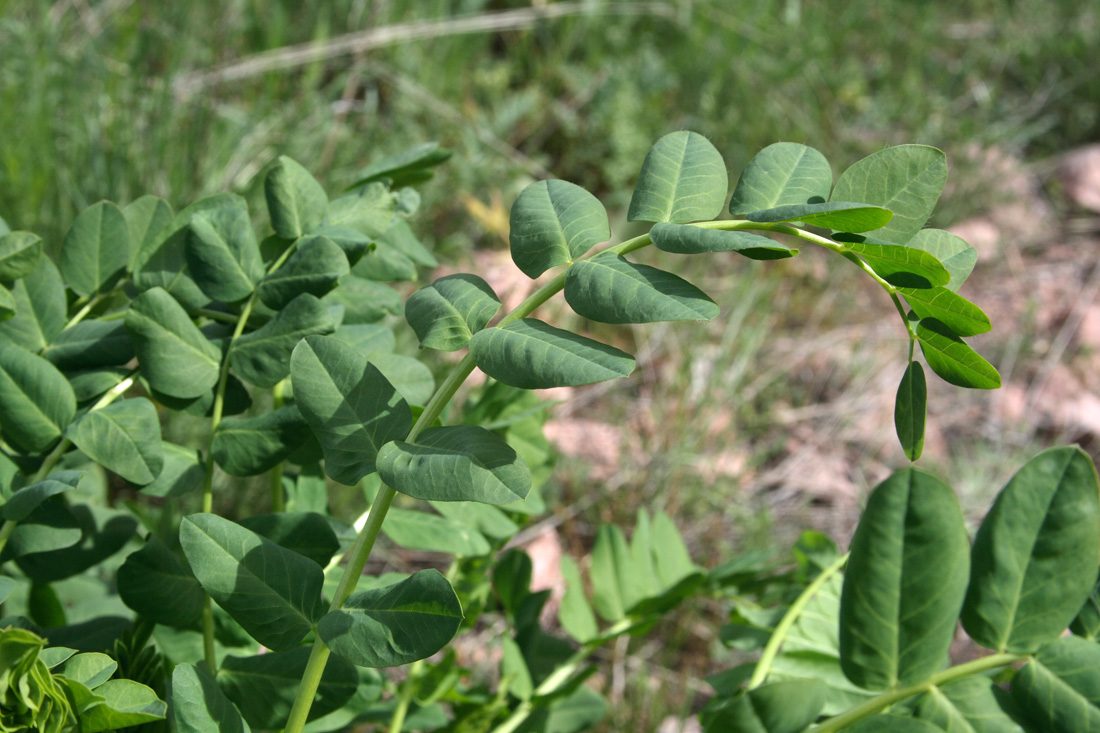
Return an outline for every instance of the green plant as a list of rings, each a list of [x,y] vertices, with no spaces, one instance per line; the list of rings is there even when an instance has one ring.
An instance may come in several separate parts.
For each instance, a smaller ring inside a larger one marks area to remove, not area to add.
[[[591,605],[576,567],[565,566],[570,588],[562,607],[561,625],[580,647],[542,631],[536,622],[547,595],[529,591],[530,562],[514,551],[495,556],[528,516],[539,512],[549,453],[540,431],[543,409],[527,389],[588,384],[631,374],[635,364],[629,353],[528,317],[559,291],[578,315],[608,324],[715,318],[720,308],[701,291],[672,273],[626,259],[648,245],[682,255],[732,252],[763,261],[791,257],[799,251],[758,231],[818,244],[848,259],[885,290],[902,319],[910,348],[895,410],[898,437],[911,460],[921,455],[927,389],[915,345],[935,373],[959,387],[998,387],[997,371],[961,339],[990,329],[986,314],[956,292],[975,264],[974,250],[956,236],[924,227],[947,177],[944,153],[925,146],[890,147],[848,168],[835,184],[826,158],[809,147],[784,143],[767,147],[744,170],[728,208],[737,219],[715,220],[726,206],[727,172],[720,153],[700,134],[678,131],[659,140],[645,157],[628,218],[653,224],[648,233],[590,254],[611,236],[607,213],[594,195],[557,179],[533,184],[519,196],[511,212],[512,257],[532,279],[563,265],[562,271],[492,326],[501,302],[483,279],[466,273],[442,278],[410,295],[403,313],[424,348],[467,352],[437,386],[419,361],[393,354],[395,335],[381,320],[403,308],[398,293],[383,283],[416,278],[417,267],[435,264],[405,222],[420,201],[412,188],[448,155],[430,144],[365,168],[344,194],[331,199],[307,171],[288,157],[274,162],[264,179],[271,234],[259,240],[244,200],[222,193],[173,213],[165,202],[146,196],[121,209],[104,201],[82,212],[63,241],[59,273],[32,234],[6,233],[0,243],[11,318],[0,326],[0,405],[4,446],[3,560],[13,559],[29,582],[22,608],[54,644],[113,649],[126,674],[171,691],[171,717],[178,730],[338,730],[358,721],[386,722],[391,729],[514,730],[582,729],[599,718],[595,694],[583,686],[591,653],[617,636],[641,632],[706,583],[668,517],[641,512],[630,543],[616,527],[601,528],[590,565]],[[502,643],[502,683],[494,690],[467,682],[453,652],[426,663],[489,610],[499,611],[513,633]],[[129,620],[102,616],[68,624],[59,582],[80,575],[117,582],[120,610],[139,619],[130,635],[115,643]],[[270,512],[233,521],[216,513],[215,465],[231,476],[269,476]],[[380,534],[401,546],[451,553],[450,569],[362,578]],[[125,513],[104,506],[102,491],[85,504],[74,501],[104,469],[149,496],[174,499],[157,506],[131,501]],[[330,514],[325,476],[342,486],[359,486],[370,507],[351,527]],[[204,449],[161,440],[160,410],[196,416],[203,424]],[[447,409],[476,365],[493,379],[447,416]],[[134,537],[140,519],[146,541],[119,566],[110,559]],[[200,512],[180,516],[173,502],[198,490]],[[399,685],[385,681],[375,669],[409,665]],[[431,503],[432,513],[397,506],[399,495]]]

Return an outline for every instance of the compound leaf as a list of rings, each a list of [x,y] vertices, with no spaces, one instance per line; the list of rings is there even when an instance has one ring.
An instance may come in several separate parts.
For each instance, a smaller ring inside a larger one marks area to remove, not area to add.
[[[179,628],[187,628],[200,617],[204,601],[205,594],[199,582],[188,566],[172,552],[160,539],[154,535],[149,537],[144,547],[128,556],[117,572],[118,593],[124,603],[141,616],[157,623]]]
[[[328,519],[317,512],[280,512],[273,514],[256,515],[241,520],[240,525],[285,548],[308,558],[324,568],[339,549],[340,543]]]
[[[921,349],[930,367],[935,373],[946,381],[957,386],[976,389],[995,389],[1001,386],[1000,376],[995,368],[964,342],[945,325],[934,318],[926,318],[919,321],[916,330]]]
[[[236,302],[249,296],[264,276],[264,268],[258,244],[246,209],[235,206],[226,206],[197,214],[190,219],[186,249],[186,258],[192,277],[205,294],[216,301]]]
[[[765,223],[797,222],[841,231],[858,233],[878,229],[885,225],[891,220],[893,213],[888,209],[859,203],[841,202],[832,202],[787,205],[748,213],[746,218],[750,221]]]
[[[788,258],[797,254],[798,250],[760,235],[741,231],[728,231],[705,228],[699,226],[658,223],[653,226],[650,232],[651,239],[657,248],[667,252],[682,254],[697,254],[732,251],[753,260],[770,260]]]
[[[928,721],[946,731],[958,731],[962,733],[1019,733],[1021,729],[1012,716],[1016,712],[1007,692],[985,677],[972,676],[957,680],[940,687],[936,687],[917,698],[914,713],[916,718]]]
[[[180,304],[164,289],[156,287],[143,293],[132,301],[125,317],[125,325],[134,344],[134,350],[145,377],[153,389],[170,396],[185,399],[193,399],[205,394],[213,388],[218,379],[220,367],[220,354],[217,348],[199,331]]]
[[[161,446],[164,462],[161,472],[153,482],[140,488],[141,493],[150,496],[163,498],[178,496],[195,490],[201,485],[205,472],[199,452],[195,449],[183,447],[173,443],[162,441]]]
[[[396,544],[407,549],[436,552],[443,552],[465,557],[477,557],[486,555],[492,550],[491,546],[481,533],[470,527],[443,517],[419,511],[414,511],[391,508],[382,529],[383,533]]]
[[[12,493],[5,504],[0,507],[0,514],[6,521],[19,522],[24,520],[43,502],[51,496],[71,490],[77,487],[82,474],[78,471],[67,470],[57,472],[43,479]]]
[[[277,311],[285,306],[301,293],[308,293],[317,297],[322,297],[335,287],[338,279],[349,272],[348,260],[342,248],[325,236],[312,236],[303,238],[296,250],[279,269],[264,278],[259,287],[258,293],[262,303]]]
[[[76,398],[71,386],[62,373],[47,360],[15,346],[0,348],[0,434],[18,450],[33,454],[43,453],[57,441],[76,414]]]
[[[313,295],[303,293],[295,298],[271,320],[260,328],[237,339],[230,352],[230,362],[235,372],[245,381],[259,387],[270,388],[290,374],[290,356],[299,342],[306,337],[328,334],[336,329],[330,313],[323,303]]]
[[[412,426],[411,410],[379,370],[349,347],[335,338],[312,336],[302,341],[294,350],[291,360],[291,372],[296,403],[321,445],[325,458],[325,473],[340,483],[354,485],[364,476],[374,472],[377,453],[386,442],[405,438]]]
[[[971,336],[988,332],[992,327],[988,316],[976,305],[946,287],[935,287],[926,289],[906,288],[899,288],[900,293],[905,297],[909,305],[920,318],[934,318],[948,327],[952,332],[961,337]]]
[[[455,635],[464,617],[458,598],[449,582],[437,570],[421,570],[399,583],[354,594],[349,597],[341,609],[329,612],[318,624],[318,632],[332,652],[359,666],[378,668],[404,665],[430,656],[446,646]]]
[[[918,145],[902,145],[885,149],[860,160],[841,174],[831,195],[830,201],[851,201],[881,206],[891,210],[895,215],[887,225],[875,232],[876,237],[898,244],[906,244],[919,232],[931,214],[946,182],[947,174],[946,157],[943,152],[933,147]]]
[[[909,363],[900,383],[896,396],[894,416],[896,433],[903,450],[910,461],[916,461],[921,455],[923,448],[927,407],[927,387],[923,368],[919,362],[914,361]]]
[[[26,276],[35,269],[42,253],[42,239],[36,235],[28,232],[18,231],[0,235],[0,281],[14,281]]]
[[[789,205],[822,203],[828,199],[833,180],[831,168],[825,157],[815,149],[795,143],[783,142],[767,146],[753,157],[743,171],[736,186],[729,205],[729,213],[736,216],[760,210]]]
[[[465,347],[473,335],[484,328],[498,311],[502,303],[490,286],[482,278],[469,274],[456,274],[437,279],[432,284],[417,291],[408,298],[405,308],[406,319],[416,333],[422,347],[446,351],[454,351]]]
[[[11,291],[14,301],[15,316],[0,324],[0,336],[5,338],[29,351],[40,352],[63,331],[67,316],[64,284],[56,267],[48,257],[41,257],[31,272],[11,285]]]
[[[439,147],[438,142],[427,142],[370,164],[356,174],[356,181],[350,188],[355,188],[376,181],[389,179],[392,186],[396,187],[423,180],[432,175],[429,169],[451,158],[451,151]]]
[[[1100,730],[1100,644],[1072,636],[1056,640],[1040,649],[1037,655],[1014,676],[1011,686],[1011,695],[1037,730],[1053,733],[1071,733]]]
[[[154,241],[172,222],[173,214],[171,206],[163,200],[155,196],[145,195],[125,206],[122,211],[127,223],[130,249],[128,269],[133,269],[138,253],[146,246]]]
[[[982,646],[1000,651],[1030,652],[1061,635],[1088,599],[1100,566],[1095,548],[1100,544],[1100,484],[1090,458],[1078,447],[1059,447],[1042,452],[1017,472],[1001,492],[978,531],[973,547],[971,580],[961,618],[969,635]]]
[[[288,156],[280,156],[265,178],[264,189],[272,227],[277,235],[285,239],[296,239],[319,227],[327,214],[328,198],[323,188],[305,168]]]
[[[834,235],[834,239],[844,243],[845,249],[860,256],[880,276],[894,286],[923,289],[947,285],[951,276],[946,267],[933,256],[923,250],[906,246],[892,244],[881,240],[864,237],[860,235],[839,233]]]
[[[276,466],[304,444],[313,441],[313,435],[305,419],[296,405],[288,405],[252,418],[226,418],[218,426],[213,438],[211,449],[214,459],[225,472],[234,476],[249,476],[261,474]]]
[[[80,730],[85,733],[98,733],[102,731],[112,731],[162,719],[166,717],[166,704],[158,698],[155,692],[147,686],[128,679],[115,679],[104,682],[92,691],[91,698],[78,713],[80,721]]]
[[[324,573],[315,562],[284,548],[237,524],[212,514],[195,514],[184,518],[180,530],[180,542],[196,577],[210,596],[258,642],[275,651],[284,651],[294,648],[311,629],[313,624],[323,613],[321,593]]]
[[[940,229],[922,229],[907,242],[906,246],[927,252],[939,260],[950,273],[950,281],[943,286],[956,293],[973,270],[977,261],[977,251],[959,236]]]
[[[236,708],[221,690],[204,664],[177,664],[173,670],[171,683],[172,719],[178,733],[206,733],[215,730],[225,733],[251,733],[251,729]]]
[[[570,556],[566,555],[561,558],[561,573],[567,587],[559,607],[558,617],[563,629],[579,642],[583,643],[595,638],[598,634],[598,625],[594,614],[586,598],[580,574],[576,564]]]
[[[507,443],[489,430],[475,426],[448,426],[425,430],[413,444],[400,440],[385,444],[378,453],[377,467],[383,482],[400,492],[416,498],[434,501],[473,501],[491,504],[504,504],[525,499],[531,487],[531,475],[525,463]]]
[[[574,184],[558,180],[548,180],[534,183],[525,188],[513,205],[510,216],[510,241],[512,257],[519,269],[531,278],[537,277],[552,267],[571,262],[597,244],[609,240],[611,235],[607,214],[602,204],[589,192]]]
[[[840,634],[840,661],[845,675],[854,683],[870,691],[921,682],[944,665],[966,591],[969,566],[968,539],[961,510],[952,489],[932,475],[910,468],[895,473],[873,490],[853,538],[842,591]]]
[[[133,359],[135,354],[132,341],[123,321],[84,320],[60,332],[43,351],[43,356],[60,369],[66,370],[77,369],[89,369],[123,365]]]
[[[580,316],[604,323],[642,323],[681,320],[710,320],[719,314],[719,308],[706,294],[687,281],[671,273],[649,266],[630,262],[618,254],[609,252],[576,263],[568,270],[564,289],[567,302]]]
[[[322,302],[327,306],[344,306],[344,317],[342,323],[347,325],[376,323],[388,315],[401,314],[402,306],[401,298],[396,291],[386,285],[352,275],[341,278],[340,287],[327,294]]]
[[[775,682],[748,690],[715,706],[703,713],[705,733],[802,733],[820,714],[826,701],[826,689],[824,684],[818,680],[807,679]]]
[[[633,357],[615,348],[549,325],[539,320],[527,318],[503,326],[486,329],[474,335],[470,342],[470,351],[479,368],[497,380],[515,387],[530,389],[581,385],[626,376],[633,371],[635,364]]]
[[[62,247],[60,261],[60,270],[70,288],[80,296],[85,298],[110,289],[129,264],[129,232],[126,220],[122,212],[115,204],[104,201],[88,207],[77,217],[65,238]]]
[[[161,473],[164,461],[161,446],[161,430],[156,408],[147,398],[138,397],[117,402],[85,414],[66,429],[66,436],[83,452],[105,468],[136,484],[149,484]]]
[[[683,223],[716,218],[723,209],[728,183],[726,167],[721,155],[706,138],[696,132],[678,131],[663,136],[650,149],[643,163],[628,211],[628,221]]]

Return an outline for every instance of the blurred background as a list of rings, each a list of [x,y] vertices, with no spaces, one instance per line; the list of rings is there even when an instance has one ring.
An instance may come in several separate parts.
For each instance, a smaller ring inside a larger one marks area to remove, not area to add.
[[[646,150],[661,134],[686,128],[705,134],[725,156],[733,179],[757,150],[778,140],[805,143],[825,152],[836,172],[887,145],[916,141],[945,149],[951,166],[950,183],[931,223],[965,237],[979,250],[979,265],[963,293],[988,311],[995,329],[973,343],[1001,372],[1005,387],[992,393],[964,392],[935,379],[931,384],[929,432],[922,464],[954,485],[972,521],[1022,461],[1043,446],[1076,441],[1097,457],[1100,445],[1100,4],[1075,0],[885,0],[843,3],[743,0],[632,2],[520,0],[392,0],[160,2],[149,0],[0,0],[0,214],[11,227],[39,232],[55,249],[77,212],[101,198],[125,203],[147,192],[177,206],[223,190],[261,199],[261,170],[280,153],[304,163],[331,191],[348,184],[363,165],[421,142],[436,140],[455,153],[425,189],[416,231],[450,270],[474,270],[515,303],[531,287],[507,257],[508,209],[529,182],[555,176],[586,186],[608,206],[616,240],[639,232],[625,221],[626,205]],[[714,322],[612,329],[551,309],[547,320],[592,333],[637,354],[640,368],[632,379],[545,395],[559,402],[545,430],[560,454],[547,497],[552,514],[529,533],[553,583],[555,553],[585,554],[598,521],[631,525],[638,505],[666,510],[676,519],[697,561],[708,566],[745,552],[787,547],[804,527],[824,530],[845,545],[867,491],[906,460],[893,437],[892,408],[908,342],[884,293],[838,258],[805,249],[802,256],[782,263],[680,261],[668,265],[710,293],[724,311]],[[676,730],[707,690],[699,678],[723,663],[714,619],[697,606],[629,648],[616,649],[612,697],[626,700],[606,723],[606,730]]]

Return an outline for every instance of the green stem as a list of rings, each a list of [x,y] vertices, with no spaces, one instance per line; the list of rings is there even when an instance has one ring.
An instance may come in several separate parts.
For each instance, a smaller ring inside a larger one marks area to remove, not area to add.
[[[236,324],[240,320],[239,316],[233,314],[211,309],[202,308],[196,310],[194,314],[214,320],[223,322]]]
[[[2,553],[16,526],[17,522],[10,520],[6,520],[0,528],[0,553]]]
[[[887,691],[857,706],[810,729],[810,733],[831,733],[842,730],[865,718],[878,713],[892,705],[916,695],[947,684],[951,682],[974,674],[999,668],[1028,659],[1027,655],[998,653],[949,668],[932,676],[924,682]]]
[[[99,304],[109,293],[105,293],[96,295],[86,302],[80,310],[65,324],[64,329],[67,329],[81,322],[95,306]]]
[[[284,462],[280,461],[270,472],[270,488],[272,500],[272,512],[279,513],[285,511],[285,496],[282,483]],[[285,380],[281,380],[272,388],[273,402],[273,409],[277,410],[284,406],[284,392]]]
[[[827,581],[842,569],[848,558],[848,554],[844,554],[821,572],[798,597],[776,627],[768,641],[756,666],[748,684],[748,689],[754,689],[764,682],[789,630],[801,614],[805,607]]]
[[[216,675],[217,665],[215,649],[214,628],[212,604],[212,600],[209,594],[204,594],[204,603],[202,611],[203,640],[204,648],[204,658],[209,671]]]

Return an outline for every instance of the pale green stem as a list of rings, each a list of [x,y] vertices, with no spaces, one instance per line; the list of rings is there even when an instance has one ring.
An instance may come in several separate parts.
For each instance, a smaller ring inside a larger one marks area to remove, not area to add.
[[[764,682],[789,630],[799,617],[808,603],[817,593],[825,583],[838,573],[848,560],[848,553],[839,558],[826,568],[811,582],[790,607],[774,630],[765,647],[748,684],[748,689],[754,689]]]
[[[830,733],[841,731],[859,721],[878,713],[899,702],[937,687],[941,687],[953,681],[978,673],[995,669],[1028,659],[1028,655],[998,653],[949,668],[931,676],[928,680],[917,684],[887,691],[843,713],[809,729],[810,733]]]
[[[232,323],[236,324],[239,320],[239,316],[230,313],[209,309],[202,308],[195,311],[195,314],[211,319],[227,323]]]
[[[270,488],[272,500],[272,512],[277,513],[285,512],[285,497],[282,483],[284,462],[280,461],[270,472]],[[284,392],[285,380],[281,380],[272,389],[273,401],[273,409],[277,410],[284,406]]]
[[[81,322],[95,306],[99,304],[108,294],[99,294],[93,297],[65,324],[64,328],[67,329]]]

